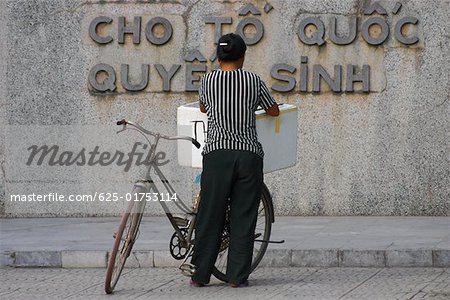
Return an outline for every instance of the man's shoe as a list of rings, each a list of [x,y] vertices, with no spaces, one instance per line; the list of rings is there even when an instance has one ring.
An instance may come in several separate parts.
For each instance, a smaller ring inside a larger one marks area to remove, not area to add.
[[[249,285],[249,284],[248,280],[245,280],[245,281],[239,284],[235,284],[233,283],[229,285],[233,288],[237,288],[248,287]]]
[[[191,279],[190,282],[190,286],[193,287],[204,287],[205,285],[205,284],[197,282]]]

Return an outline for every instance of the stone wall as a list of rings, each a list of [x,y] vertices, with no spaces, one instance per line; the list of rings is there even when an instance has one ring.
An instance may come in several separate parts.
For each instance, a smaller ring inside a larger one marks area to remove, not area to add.
[[[123,198],[143,169],[133,166],[125,172],[126,167],[78,161],[80,165],[58,165],[65,162],[63,151],[78,153],[84,148],[86,154],[92,150],[128,153],[135,142],[146,142],[135,135],[116,135],[116,120],[127,118],[155,131],[170,135],[176,135],[176,110],[179,105],[196,100],[197,76],[216,67],[214,44],[219,28],[224,33],[242,30],[249,45],[245,65],[245,69],[258,73],[272,89],[277,101],[298,105],[298,162],[296,166],[265,175],[265,181],[273,194],[276,213],[283,215],[450,215],[449,108],[449,1],[410,0],[406,1],[335,0],[205,1],[124,1],[0,0],[0,6],[0,64],[1,143],[0,148],[0,212],[3,217],[118,215],[127,201],[98,201],[99,193],[115,193]],[[161,150],[166,154],[163,170],[185,200],[197,192],[198,187],[193,181],[198,171],[176,165],[176,143],[163,142]],[[96,202],[11,201],[11,195],[33,195],[60,195],[97,194]],[[49,154],[39,166],[37,157],[29,162],[33,146],[59,146],[55,165],[51,165]],[[148,206],[148,214],[161,214],[162,210],[156,202]],[[136,33],[120,34],[128,29]]]

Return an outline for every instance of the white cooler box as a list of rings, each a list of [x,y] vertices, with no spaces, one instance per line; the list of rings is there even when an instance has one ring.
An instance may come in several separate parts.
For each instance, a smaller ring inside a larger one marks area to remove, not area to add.
[[[279,105],[280,113],[279,117],[272,117],[268,115],[262,110],[256,112],[256,123],[258,138],[262,145],[265,153],[264,162],[264,173],[267,173],[292,166],[296,164],[298,131],[297,133],[298,112],[296,106],[288,104]],[[190,136],[196,138],[201,145],[200,150],[187,141],[178,140],[178,163],[182,166],[187,166],[195,168],[202,168],[202,157],[201,153],[206,139],[207,123],[207,115],[199,111],[198,101],[178,107],[177,112],[177,121],[178,135]]]

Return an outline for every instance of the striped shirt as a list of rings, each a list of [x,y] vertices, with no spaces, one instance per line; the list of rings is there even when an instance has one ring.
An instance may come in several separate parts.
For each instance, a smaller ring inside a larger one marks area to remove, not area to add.
[[[263,158],[264,154],[262,147],[257,138],[255,112],[258,106],[267,109],[274,105],[275,101],[266,85],[259,76],[250,72],[240,69],[229,71],[223,71],[219,69],[211,72],[203,76],[200,83],[199,96],[199,102],[205,107],[208,118],[208,126],[207,139],[202,154],[205,155],[215,150],[224,149],[251,151]]]

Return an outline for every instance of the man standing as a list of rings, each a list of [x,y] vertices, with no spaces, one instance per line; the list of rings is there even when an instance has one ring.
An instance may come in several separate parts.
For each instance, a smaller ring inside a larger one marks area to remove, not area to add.
[[[201,198],[198,211],[192,264],[196,265],[196,270],[191,280],[191,285],[197,287],[203,286],[208,283],[218,254],[224,225],[227,202],[230,201],[230,239],[226,274],[227,280],[232,287],[248,286],[248,277],[250,273],[258,206],[260,200],[263,181],[263,149],[257,138],[255,111],[259,105],[271,116],[279,116],[279,110],[265,83],[257,75],[242,69],[245,58],[246,46],[242,38],[235,34],[228,34],[220,37],[216,52],[221,68],[205,75],[201,80],[199,94],[200,110],[208,115],[208,128],[207,139],[203,152],[203,168],[201,184]]]

